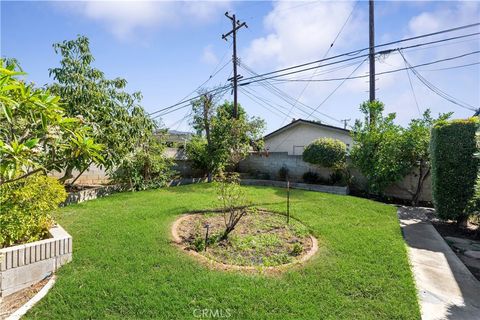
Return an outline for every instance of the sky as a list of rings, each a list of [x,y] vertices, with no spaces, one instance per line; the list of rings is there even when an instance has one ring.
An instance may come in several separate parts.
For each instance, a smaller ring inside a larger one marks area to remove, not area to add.
[[[368,1],[137,1],[5,1],[1,0],[1,57],[16,58],[28,75],[26,79],[41,87],[52,82],[48,70],[59,65],[60,57],[53,52],[52,44],[81,35],[87,36],[95,59],[94,66],[104,71],[108,78],[122,77],[128,81],[128,92],[141,91],[143,95],[142,106],[150,113],[196,95],[195,91],[203,83],[206,90],[226,84],[232,72],[231,55],[231,40],[225,41],[220,37],[231,29],[231,22],[225,17],[224,12],[234,13],[249,26],[238,31],[237,44],[240,74],[246,79],[253,72],[260,74],[368,47]],[[445,59],[453,59],[415,68],[416,73],[404,70],[376,76],[377,98],[385,103],[385,112],[396,112],[398,124],[405,125],[429,108],[433,115],[444,112],[454,112],[453,118],[469,118],[480,105],[480,54],[480,36],[473,36],[402,50],[403,56],[398,51],[376,57],[376,73],[405,68],[407,62],[413,66]],[[349,119],[349,125],[362,116],[358,105],[369,98],[367,77],[346,80],[312,81],[368,75],[368,60],[359,59],[294,74],[273,80],[252,83],[239,88],[239,101],[249,114],[266,120],[268,133],[298,118],[317,120],[336,126],[343,126],[342,119]],[[473,23],[480,22],[480,1],[375,1],[375,42],[379,44]],[[189,106],[161,116],[162,123],[171,129],[189,131]],[[479,32],[480,26],[383,47],[381,49],[402,47]],[[418,76],[462,103],[461,107],[441,97],[425,85]],[[231,90],[219,99],[232,100]]]

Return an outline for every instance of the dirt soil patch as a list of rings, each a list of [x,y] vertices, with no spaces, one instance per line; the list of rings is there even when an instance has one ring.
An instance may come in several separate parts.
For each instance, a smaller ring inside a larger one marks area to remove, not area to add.
[[[311,236],[307,227],[297,220],[291,219],[287,225],[285,215],[259,210],[251,210],[239,222],[234,231],[231,232],[226,240],[219,240],[225,228],[224,213],[204,213],[192,214],[182,217],[174,226],[173,232],[180,242],[183,249],[197,253],[213,261],[226,265],[245,267],[275,267],[300,261],[316,247],[316,240]],[[207,223],[209,227],[209,235],[205,249]]]
[[[5,319],[12,314],[39,292],[47,283],[51,279],[48,277],[43,280],[31,286],[21,290],[17,292],[0,299],[0,319]]]

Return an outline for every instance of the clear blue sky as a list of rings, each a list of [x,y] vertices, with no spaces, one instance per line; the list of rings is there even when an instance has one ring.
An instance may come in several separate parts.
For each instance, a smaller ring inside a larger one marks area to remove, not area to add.
[[[142,91],[144,98],[142,105],[150,112],[178,102],[208,78],[216,68],[227,63],[230,56],[230,44],[221,39],[221,34],[230,30],[229,20],[223,15],[225,11],[235,12],[238,18],[247,22],[250,28],[241,30],[238,37],[238,50],[241,61],[251,69],[260,73],[322,58],[352,11],[353,12],[328,55],[330,56],[368,46],[368,2],[332,1],[290,2],[245,1],[171,2],[93,2],[1,1],[1,56],[17,58],[28,75],[27,79],[41,85],[51,82],[47,69],[58,65],[59,57],[54,54],[51,44],[83,34],[90,38],[96,66],[105,72],[108,77],[122,77],[128,80],[128,91]],[[433,2],[391,1],[376,3],[376,44],[480,21],[480,4],[474,1],[466,2],[437,1]],[[378,98],[386,103],[387,112],[397,112],[399,123],[404,125],[428,107],[435,113],[453,111],[456,118],[467,117],[474,113],[441,98],[427,88],[410,72],[412,85],[418,104],[417,108],[407,75],[406,71],[377,76]],[[479,62],[480,55],[474,54],[462,58],[418,68],[419,73],[440,89],[474,107],[480,107],[480,64],[454,69],[444,69]],[[266,119],[269,132],[295,118],[304,118],[308,116],[262,86],[245,86],[248,92],[240,91],[239,100],[249,113]],[[346,82],[317,109],[323,113],[311,117],[333,125],[342,126],[337,120],[359,118],[358,105],[368,98],[366,77]],[[408,61],[414,65],[480,50],[479,35],[472,37],[404,52]],[[275,83],[275,87],[315,109],[341,82]],[[189,113],[186,108],[163,117],[163,122],[174,129],[188,130],[188,120],[180,121]],[[377,72],[405,67],[404,62],[399,54],[392,54],[377,60]],[[301,79],[322,79],[348,76],[358,65],[323,74],[308,72],[294,76]],[[229,64],[207,83],[207,88],[225,83],[231,71]],[[477,27],[432,38],[427,41],[480,31]],[[284,112],[267,110],[264,102],[250,100],[253,95],[279,108]],[[368,71],[368,64],[364,63],[353,75],[362,75]],[[248,72],[240,67],[240,73],[248,77]],[[231,99],[229,91],[224,98]]]

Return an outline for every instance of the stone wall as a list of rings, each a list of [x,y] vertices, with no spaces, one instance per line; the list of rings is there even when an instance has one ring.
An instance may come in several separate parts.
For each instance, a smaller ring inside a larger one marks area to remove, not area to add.
[[[253,153],[245,159],[241,161],[238,168],[241,173],[250,177],[260,177],[264,179],[269,175],[269,179],[275,180],[279,179],[279,170],[283,167],[288,168],[290,177],[292,181],[300,182],[303,181],[302,177],[304,173],[309,171],[317,173],[321,178],[326,179],[330,176],[332,170],[309,164],[303,161],[301,155],[288,155],[287,152],[272,152],[267,155],[257,153]],[[385,195],[401,199],[410,199],[411,195],[407,190],[414,190],[416,186],[416,174],[411,174],[406,177],[400,182],[386,189]],[[420,198],[421,201],[432,201],[431,186],[431,180],[429,176],[425,181]],[[357,169],[353,168],[351,172],[355,182],[360,190],[365,189],[366,179]]]

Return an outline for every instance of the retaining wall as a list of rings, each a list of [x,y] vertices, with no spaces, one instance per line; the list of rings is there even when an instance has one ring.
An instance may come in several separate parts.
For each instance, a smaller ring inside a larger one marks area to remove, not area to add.
[[[36,283],[44,279],[50,275],[63,265],[72,260],[72,238],[62,227],[57,225],[49,230],[51,238],[21,245],[0,249],[0,298],[9,295]]]

